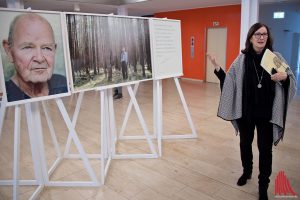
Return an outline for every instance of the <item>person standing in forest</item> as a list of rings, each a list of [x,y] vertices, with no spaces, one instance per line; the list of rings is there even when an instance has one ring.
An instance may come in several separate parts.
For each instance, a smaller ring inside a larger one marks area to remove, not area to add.
[[[121,65],[123,80],[126,80],[128,77],[128,67],[127,69],[128,61],[128,54],[125,48],[126,47],[123,47],[121,53]]]
[[[123,80],[126,80],[128,77],[128,66],[127,68],[128,60],[128,53],[126,51],[125,47],[123,47],[121,53],[120,59],[121,63],[121,67]],[[116,87],[114,90],[114,96],[113,94],[114,99],[118,99],[123,97],[122,92],[122,87],[120,86],[121,87]]]

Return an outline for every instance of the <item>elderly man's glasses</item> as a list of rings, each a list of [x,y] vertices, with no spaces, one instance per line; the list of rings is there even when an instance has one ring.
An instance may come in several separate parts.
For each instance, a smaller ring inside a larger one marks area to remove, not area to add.
[[[260,39],[261,37],[266,38],[268,37],[268,33],[254,33],[254,37],[257,39]]]

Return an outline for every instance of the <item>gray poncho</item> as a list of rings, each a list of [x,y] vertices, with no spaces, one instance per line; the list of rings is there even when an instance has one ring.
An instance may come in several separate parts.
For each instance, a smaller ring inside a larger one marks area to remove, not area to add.
[[[226,76],[222,92],[221,94],[218,112],[218,116],[226,120],[231,121],[235,129],[237,134],[239,132],[236,120],[242,117],[242,96],[243,80],[245,69],[244,61],[245,57],[244,54],[240,54],[235,60],[232,64]],[[289,77],[290,81],[287,97],[286,99],[285,96],[284,89],[281,84],[277,82],[275,85],[275,95],[273,103],[272,112],[272,117],[270,121],[273,125],[273,141],[275,146],[283,137],[285,120],[285,119],[287,109],[285,109],[287,105],[288,108],[290,102],[294,96],[296,91],[296,84],[295,77],[292,72],[289,67],[286,71]],[[274,52],[282,61],[286,62],[282,56],[278,52]]]

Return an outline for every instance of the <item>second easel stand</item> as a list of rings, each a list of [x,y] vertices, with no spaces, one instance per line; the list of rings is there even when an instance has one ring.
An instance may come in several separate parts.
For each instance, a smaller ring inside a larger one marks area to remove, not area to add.
[[[70,187],[75,186],[86,187],[84,186],[97,187],[101,185],[97,179],[96,175],[93,170],[90,163],[73,126],[61,99],[55,99],[56,103],[65,122],[70,132],[71,138],[74,142],[91,180],[92,181],[51,181],[49,178],[53,172],[62,160],[62,158],[57,159],[52,167],[48,171],[44,147],[40,112],[38,102],[29,103],[25,104],[27,124],[34,167],[34,172],[35,180],[19,180],[19,173],[20,139],[20,133],[21,111],[20,105],[15,105],[14,133],[14,149],[13,172],[13,180],[1,180],[0,185],[5,186],[13,185],[13,200],[18,200],[18,192],[19,186],[37,186],[37,188],[29,199],[36,199],[45,186],[53,186],[57,187],[64,186]],[[50,129],[51,136],[55,146],[56,150],[59,149],[55,135],[53,135],[52,125],[49,121],[47,109],[44,103],[43,106],[47,120],[48,125]]]
[[[193,133],[187,134],[182,134],[178,135],[174,134],[168,135],[163,135],[163,128],[162,99],[163,98],[162,93],[162,79],[157,80],[153,80],[153,122],[154,134],[148,137],[152,139],[157,138],[159,156],[162,156],[162,146],[161,139],[187,139],[198,138],[197,133],[193,122],[186,102],[178,79],[179,78],[175,77],[173,79],[182,104],[190,127]],[[130,140],[145,139],[145,136],[124,136],[124,131],[127,125],[128,119],[130,115],[132,108],[133,103],[131,99],[127,108],[126,114],[123,121],[121,130],[119,135],[119,139],[124,140]],[[133,94],[136,95],[138,87],[137,83],[134,88]]]

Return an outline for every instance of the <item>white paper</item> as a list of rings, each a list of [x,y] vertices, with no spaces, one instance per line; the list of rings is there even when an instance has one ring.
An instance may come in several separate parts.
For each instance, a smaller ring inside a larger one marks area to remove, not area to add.
[[[273,67],[277,72],[285,72],[286,70],[289,66],[275,54],[268,49],[266,49],[266,50],[261,61],[261,66],[271,75],[272,75],[272,71]]]

